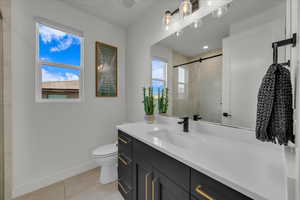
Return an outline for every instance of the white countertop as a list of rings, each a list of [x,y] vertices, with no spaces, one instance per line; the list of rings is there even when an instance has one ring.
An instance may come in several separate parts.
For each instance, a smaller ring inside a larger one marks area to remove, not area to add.
[[[286,178],[283,153],[281,148],[271,144],[262,143],[256,140],[254,135],[250,134],[235,134],[225,133],[232,128],[221,127],[222,132],[217,134],[201,131],[194,129],[187,134],[179,131],[180,126],[175,129],[170,129],[170,125],[164,124],[147,124],[144,122],[139,122],[120,125],[117,128],[137,139],[183,163],[246,195],[256,200],[286,200],[285,193],[286,187],[285,182]],[[169,132],[178,136],[182,145],[176,145],[166,139],[162,139],[153,135],[149,134],[149,132],[169,129]]]

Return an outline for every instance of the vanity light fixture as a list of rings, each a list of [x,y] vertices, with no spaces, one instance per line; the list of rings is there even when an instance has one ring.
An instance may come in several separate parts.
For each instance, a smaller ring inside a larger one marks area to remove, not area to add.
[[[216,18],[219,18],[226,14],[228,12],[229,8],[231,5],[232,4],[227,4],[223,6],[218,8],[212,12],[212,16]]]
[[[172,20],[172,15],[171,11],[167,10],[165,13],[163,20],[163,24],[164,24],[166,30],[168,31],[169,29],[170,24],[171,26]]]
[[[205,6],[213,7],[216,6],[214,1],[217,1],[215,0],[180,0],[182,1],[180,5],[177,9],[172,12],[169,10],[166,11],[163,17],[163,24],[166,30],[168,31],[170,26],[172,23],[172,18],[175,14],[179,13],[182,20],[187,16],[191,15],[195,10],[199,9],[201,4]],[[217,9],[212,12],[212,16],[218,18],[222,17],[224,15],[228,12],[229,8],[231,5],[231,3],[227,3],[227,4],[221,7],[215,8]],[[194,28],[197,28],[201,26],[202,22],[203,21],[194,21]],[[224,0],[219,0],[222,1]]]
[[[189,16],[192,12],[192,4],[190,0],[182,0],[181,5],[180,3],[179,11],[180,15],[183,19],[187,16]]]
[[[181,18],[183,19],[187,16],[191,14],[193,11],[198,9],[199,7],[199,0],[182,0],[181,4],[180,4],[179,8],[178,8],[173,11],[168,10],[164,13],[163,20],[164,29],[168,31],[170,26],[172,23],[172,18],[175,14],[179,13]]]
[[[202,47],[204,48],[202,49],[206,49],[210,48],[206,45]]]

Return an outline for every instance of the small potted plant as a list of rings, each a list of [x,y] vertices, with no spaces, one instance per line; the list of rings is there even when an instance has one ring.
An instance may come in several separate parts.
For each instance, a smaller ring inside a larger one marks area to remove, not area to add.
[[[161,89],[163,90],[158,89],[158,108],[159,114],[164,115],[166,115],[168,110],[168,92],[169,92],[168,88],[164,89]]]
[[[153,92],[153,88],[151,87],[148,88],[148,93],[147,90],[144,86],[143,90],[143,94],[144,98],[143,102],[144,104],[145,118],[146,122],[150,124],[154,123],[155,117],[154,115],[155,107]]]

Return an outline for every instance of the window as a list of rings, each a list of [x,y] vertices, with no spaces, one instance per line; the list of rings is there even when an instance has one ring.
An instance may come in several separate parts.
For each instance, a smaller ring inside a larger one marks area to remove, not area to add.
[[[157,96],[159,88],[161,91],[162,89],[167,87],[167,69],[168,63],[159,59],[155,58],[153,58],[152,61],[152,84],[154,96]]]
[[[82,79],[83,73],[83,39],[80,33],[75,33],[62,28],[57,28],[57,26],[47,25],[41,23],[37,23],[37,51],[36,88],[36,97],[37,101],[69,101],[80,100],[82,96],[83,81]]]
[[[188,73],[187,69],[183,67],[179,67],[178,70],[178,97],[179,99],[183,99],[187,97],[188,95],[188,84],[187,86],[188,80]]]

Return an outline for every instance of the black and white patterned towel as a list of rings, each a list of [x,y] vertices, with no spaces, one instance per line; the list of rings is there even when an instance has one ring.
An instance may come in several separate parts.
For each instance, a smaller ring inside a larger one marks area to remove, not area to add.
[[[287,145],[289,141],[294,142],[293,127],[293,109],[292,105],[293,101],[292,88],[290,74],[289,70],[285,68],[279,64],[272,64],[269,68],[266,74],[263,79],[259,90],[258,97],[257,109],[256,130],[256,138],[262,141],[267,142],[279,143],[281,145]]]

